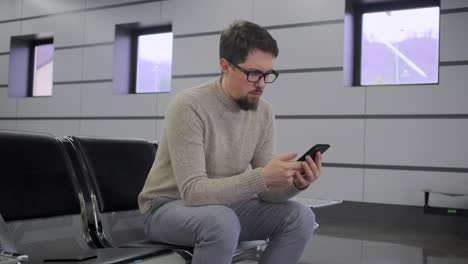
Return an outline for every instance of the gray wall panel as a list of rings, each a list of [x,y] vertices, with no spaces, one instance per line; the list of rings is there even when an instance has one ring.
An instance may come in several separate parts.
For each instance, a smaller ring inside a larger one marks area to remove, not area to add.
[[[467,138],[468,132],[468,120],[464,119],[397,119],[393,120],[367,120],[366,127],[366,163],[371,164],[380,164],[439,167],[457,167],[468,168],[468,142]]]
[[[344,87],[342,80],[342,71],[336,71],[333,72],[286,73],[280,75],[276,81],[265,88],[265,94],[274,107],[275,114],[280,115],[331,115],[339,114],[343,115],[364,114],[364,89],[357,87]]]
[[[382,86],[370,87],[367,89],[366,104],[366,110],[367,114],[464,114],[468,113],[468,104],[465,102],[468,97],[468,89],[465,88],[468,81],[468,66],[448,66],[444,67],[440,67],[440,85],[421,85],[399,86]]]
[[[82,12],[78,13],[66,14],[62,15],[45,17],[36,19],[26,20],[22,22],[22,30],[21,35],[33,34],[42,33],[53,33],[54,37],[54,45],[57,47],[82,44],[84,40],[84,14]]]
[[[17,121],[15,120],[0,120],[0,130],[17,130]]]
[[[93,136],[108,137],[120,137],[124,138],[126,137],[141,138],[149,140],[155,140],[156,130],[155,120],[82,120],[80,128],[79,135]]]
[[[468,11],[463,13],[445,14],[441,16],[440,43],[440,61],[451,61],[468,60],[468,35],[467,31],[466,26],[468,19]]]
[[[461,193],[467,193],[468,179],[468,174],[464,173],[431,172],[409,171],[395,171],[366,169],[365,174],[365,181],[364,200],[368,202],[384,203],[389,204],[400,204],[422,206],[424,203],[424,195],[423,190],[430,189],[446,192]],[[438,194],[430,195],[430,205],[437,206],[468,208],[468,197],[449,197]]]
[[[325,67],[342,67],[343,47],[343,24],[332,24],[330,25],[314,26],[269,30],[273,37],[277,40],[280,52],[275,66],[279,69],[316,68]]]
[[[344,16],[345,0],[316,0],[312,1],[308,0],[291,0],[287,1],[277,0],[254,0],[254,18],[255,22],[260,24],[263,26],[289,24],[313,22],[329,20],[343,19]]]
[[[157,106],[157,115],[163,116],[166,112],[167,108],[169,104],[176,94],[183,90],[202,84],[203,84],[215,79],[214,78],[207,77],[209,78],[185,78],[177,79],[177,78],[172,80],[172,87],[170,93],[163,93],[157,94],[158,101]]]
[[[159,142],[160,141],[163,134],[165,120],[156,120],[156,135],[155,139]]]
[[[85,0],[50,0],[46,1],[34,0],[23,0],[23,17],[28,17],[55,13],[75,10],[84,9],[85,7]]]
[[[209,36],[205,36],[185,38],[175,38],[173,44],[173,75],[195,74],[210,73],[215,73],[220,72],[219,67],[219,35],[211,35]]]
[[[10,50],[11,36],[21,35],[20,34],[20,22],[11,22],[9,23],[4,23],[0,24],[0,30],[1,34],[0,35],[0,52],[9,52]]]
[[[78,131],[79,125],[79,121],[75,120],[18,120],[18,130],[24,131],[28,131],[46,133],[53,135],[57,137],[62,137],[72,135],[76,135]]]
[[[3,69],[1,70],[0,71],[0,85],[3,85],[8,84],[9,64],[9,55],[0,55],[0,69]]]
[[[468,7],[468,1],[464,0],[442,0],[441,3],[441,9],[446,9],[459,8]]]
[[[323,167],[321,176],[304,191],[299,194],[298,197],[311,198],[318,198],[333,199],[353,201],[362,201],[363,185],[363,178],[364,170],[362,169],[339,168]],[[328,154],[325,152],[324,157]]]
[[[54,71],[53,76],[55,82],[66,81],[74,81],[82,79],[83,65],[83,49],[79,48],[75,48],[75,49],[55,50],[54,57]]]
[[[53,87],[53,96],[48,97],[24,98],[18,99],[18,117],[51,117],[70,116],[75,117],[80,115],[80,99],[79,101],[81,85],[57,85]]]
[[[202,32],[219,31],[229,24],[238,19],[243,19],[252,20],[252,4],[253,0],[242,0],[238,1],[222,0],[200,0],[196,1],[176,0],[172,0],[168,2],[167,10],[173,18],[173,27],[174,33],[178,35]]]
[[[19,18],[21,15],[21,11],[22,1],[20,0],[3,0],[1,1],[0,2],[0,21],[6,20]]]
[[[83,80],[109,79],[112,79],[113,69],[113,45],[105,45],[107,46],[88,47],[84,49],[84,53],[83,62],[84,66],[83,71]]]
[[[115,25],[120,24],[138,22],[145,24],[151,24],[151,25],[160,23],[160,14],[161,2],[155,2],[151,3],[141,4],[136,5],[97,10],[86,12],[86,24],[85,28],[86,36],[86,43],[93,43],[114,41],[115,31]]]
[[[277,153],[282,153],[295,152],[301,155],[313,145],[320,143],[327,143],[332,146],[324,155],[323,162],[340,163],[353,163],[362,164],[364,155],[364,120],[337,119],[333,120],[288,120],[280,119],[276,121],[276,128],[277,134],[276,138],[277,146]]]
[[[112,83],[97,83],[93,84],[83,84],[82,105],[82,116],[154,116],[156,113],[156,95],[152,94],[116,95],[112,94]]]
[[[6,88],[0,88],[0,117],[15,117],[17,114],[17,99],[8,97],[8,89]]]

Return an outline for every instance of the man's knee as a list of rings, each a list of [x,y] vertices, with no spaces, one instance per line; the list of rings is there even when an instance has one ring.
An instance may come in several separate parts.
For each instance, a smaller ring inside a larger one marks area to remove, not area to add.
[[[205,242],[214,242],[224,244],[226,247],[237,246],[238,241],[241,229],[240,223],[238,218],[232,209],[228,208],[224,206],[210,206],[210,210],[207,210],[201,219],[203,227],[198,242],[204,241]]]
[[[294,201],[290,201],[286,204],[288,204],[288,210],[287,225],[288,225],[287,229],[292,229],[296,230],[299,235],[304,236],[304,239],[308,240],[313,233],[315,224],[315,215],[311,209],[311,208]]]

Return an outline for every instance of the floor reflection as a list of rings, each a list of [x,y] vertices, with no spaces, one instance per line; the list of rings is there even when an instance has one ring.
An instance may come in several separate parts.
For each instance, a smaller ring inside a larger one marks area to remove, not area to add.
[[[316,235],[314,239],[309,245],[304,254],[301,264],[383,264],[468,264],[468,256],[467,252],[460,252],[448,250],[432,249],[427,249],[420,247],[386,242],[362,240],[352,238],[348,238],[320,235]]]

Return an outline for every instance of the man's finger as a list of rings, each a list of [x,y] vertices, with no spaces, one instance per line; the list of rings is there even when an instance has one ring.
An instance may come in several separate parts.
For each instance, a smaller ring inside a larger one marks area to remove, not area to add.
[[[295,176],[296,177],[294,177],[297,182],[302,186],[308,185],[309,183],[299,171],[296,171]]]
[[[302,162],[300,161],[292,161],[288,162],[285,162],[284,164],[285,168],[290,169],[297,170],[301,170],[302,168]]]
[[[309,156],[306,157],[306,161],[308,165],[308,166],[312,172],[314,177],[318,177],[319,175],[319,171],[313,159]]]
[[[276,156],[275,159],[283,161],[289,161],[297,156],[297,153],[289,153],[285,154],[281,154]]]
[[[317,152],[315,156],[315,159],[314,159],[316,166],[317,164],[317,169],[318,169],[320,173],[322,165],[322,156],[320,152]]]

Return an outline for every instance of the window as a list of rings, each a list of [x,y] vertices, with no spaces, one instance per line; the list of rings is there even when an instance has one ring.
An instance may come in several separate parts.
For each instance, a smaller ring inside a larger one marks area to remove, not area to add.
[[[116,94],[130,94],[135,93],[139,94],[148,93],[153,93],[170,92],[172,75],[172,57],[173,35],[171,26],[146,27],[142,28],[136,23],[131,24],[117,25],[116,30],[116,36],[114,44],[114,65],[113,92]]]
[[[370,1],[350,1],[353,5],[352,9],[347,5],[347,13],[345,17],[345,61],[344,70],[346,83],[357,86],[383,85],[430,84],[439,82],[439,47],[440,1],[389,1],[382,3],[374,3]],[[346,45],[353,46],[353,48],[346,47]],[[352,33],[346,32],[351,29]]]
[[[8,88],[10,97],[29,97],[52,96],[53,78],[53,59],[54,51],[53,38],[48,34],[40,34],[38,35],[15,36],[11,38],[11,46],[9,68],[9,79]]]
[[[38,44],[34,46],[34,58],[32,74],[33,74],[32,81],[32,96],[52,96],[53,76],[53,61],[54,45],[50,43],[44,44]]]
[[[171,83],[172,71],[171,72],[172,64],[172,42],[173,36],[172,32],[168,32],[164,33],[148,34],[138,36],[137,66],[136,75],[136,93],[169,92]]]

